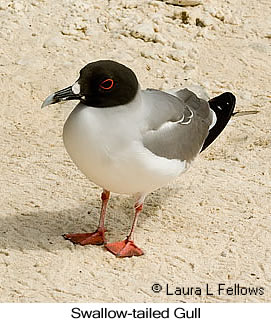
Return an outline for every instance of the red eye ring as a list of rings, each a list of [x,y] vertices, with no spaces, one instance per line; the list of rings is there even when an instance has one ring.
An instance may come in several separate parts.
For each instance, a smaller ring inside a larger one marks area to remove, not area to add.
[[[100,83],[99,87],[102,89],[106,90],[110,90],[113,86],[114,85],[114,81],[111,79],[108,79],[104,80],[104,81]]]

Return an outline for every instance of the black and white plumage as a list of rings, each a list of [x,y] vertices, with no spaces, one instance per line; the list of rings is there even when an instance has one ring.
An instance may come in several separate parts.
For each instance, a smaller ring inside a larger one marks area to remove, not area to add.
[[[76,243],[84,244],[88,243],[97,244],[94,236],[99,236],[98,243],[105,243],[104,217],[106,204],[108,200],[110,192],[125,194],[132,194],[136,196],[136,216],[131,232],[125,241],[105,245],[115,255],[122,257],[143,254],[142,250],[133,244],[132,235],[138,215],[141,210],[146,195],[151,192],[169,183],[187,169],[193,159],[215,139],[223,129],[232,115],[235,103],[235,97],[230,93],[226,93],[208,102],[198,97],[192,92],[187,89],[166,92],[150,89],[142,90],[133,71],[123,65],[113,61],[106,60],[88,64],[81,70],[79,79],[71,86],[49,96],[44,102],[42,107],[65,100],[81,100],[70,114],[64,126],[63,135],[64,144],[68,153],[76,165],[90,180],[103,188],[103,205],[99,227],[95,233],[89,233],[87,237],[77,234],[64,236]]]

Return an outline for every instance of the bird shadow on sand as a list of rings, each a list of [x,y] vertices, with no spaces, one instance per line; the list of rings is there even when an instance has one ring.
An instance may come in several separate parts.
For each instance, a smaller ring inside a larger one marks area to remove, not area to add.
[[[57,211],[47,211],[43,209],[37,209],[37,211],[22,213],[22,212],[0,217],[0,250],[16,250],[20,251],[29,250],[40,250],[55,251],[67,248],[68,245],[72,245],[72,243],[64,239],[62,235],[65,233],[77,232],[91,232],[96,230],[99,221],[100,205],[99,197],[97,200],[93,198],[90,204],[86,203],[77,208],[56,210]],[[107,235],[108,241],[112,241],[116,239],[121,240],[125,238],[130,230],[134,214],[133,206],[134,202],[134,198],[121,196],[117,199],[111,198],[107,211],[106,221]],[[145,224],[148,228],[148,223],[157,209],[168,198],[168,189],[161,188],[158,192],[151,193],[147,199],[139,219],[140,226],[140,230],[144,230]],[[91,210],[90,205],[94,205]]]

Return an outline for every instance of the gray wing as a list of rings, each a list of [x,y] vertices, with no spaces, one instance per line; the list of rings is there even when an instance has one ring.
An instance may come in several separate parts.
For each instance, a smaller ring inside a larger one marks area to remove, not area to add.
[[[150,90],[144,91],[145,103],[147,104],[146,109],[148,112],[148,129],[143,136],[143,143],[145,147],[155,154],[161,157],[165,157],[169,159],[174,159],[190,161],[194,159],[199,152],[208,134],[209,128],[212,122],[213,115],[210,109],[207,101],[199,98],[192,92],[187,89],[183,89],[174,93],[174,95],[155,90]]]

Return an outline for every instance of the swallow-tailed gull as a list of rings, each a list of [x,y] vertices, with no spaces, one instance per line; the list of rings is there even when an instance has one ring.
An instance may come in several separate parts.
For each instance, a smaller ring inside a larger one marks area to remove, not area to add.
[[[235,104],[235,98],[233,94],[226,92],[208,101],[200,98],[189,89],[173,90],[166,92],[153,89],[142,90],[134,73],[131,69],[119,63],[109,60],[101,60],[87,64],[81,69],[79,78],[73,85],[52,94],[43,102],[42,107],[68,100],[80,100],[71,113],[64,124],[63,137],[65,148],[73,161],[85,176],[102,188],[102,205],[99,224],[97,230],[92,233],[73,233],[63,235],[66,239],[82,245],[91,244],[97,245],[104,244],[107,249],[118,257],[127,257],[143,255],[143,251],[134,243],[133,236],[138,217],[143,207],[143,203],[147,194],[167,184],[175,179],[186,170],[197,155],[211,144],[225,127],[232,115]],[[125,240],[107,244],[105,236],[105,214],[110,192],[134,195],[136,200],[135,205],[135,214],[131,230]]]

